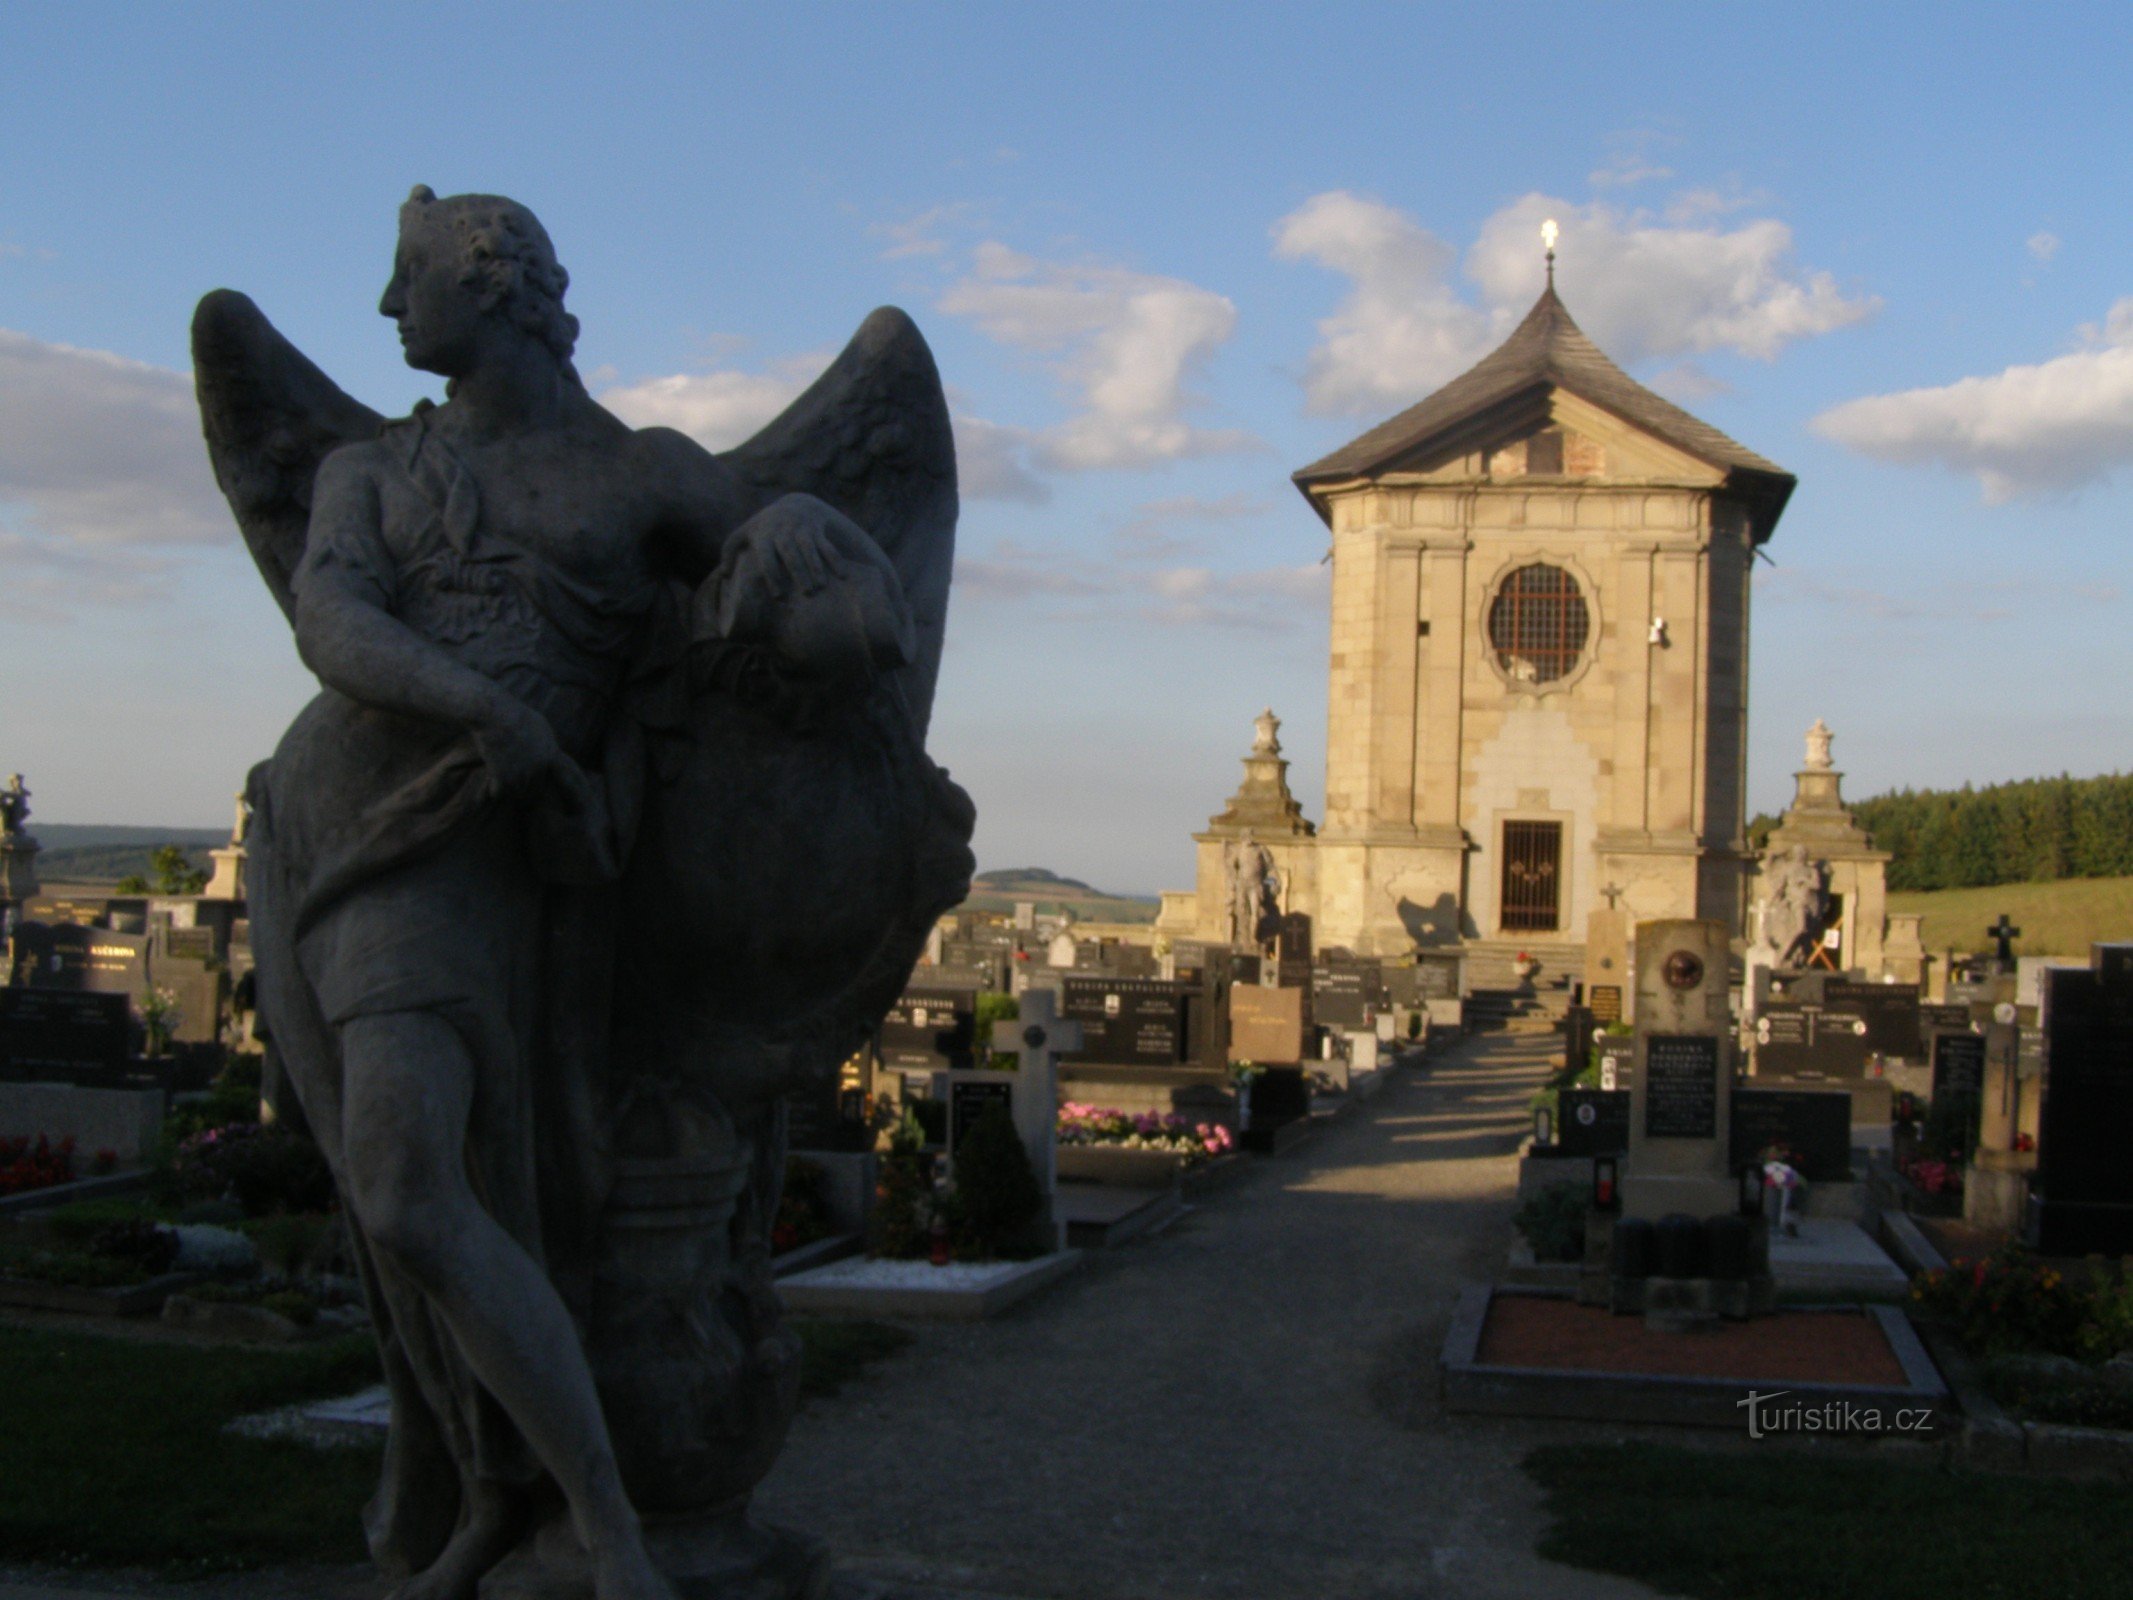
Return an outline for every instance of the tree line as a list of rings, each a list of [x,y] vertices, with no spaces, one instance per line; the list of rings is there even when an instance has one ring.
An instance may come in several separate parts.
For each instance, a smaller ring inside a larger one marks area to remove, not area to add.
[[[1893,853],[1886,881],[1894,890],[1933,890],[2071,878],[2133,876],[2133,775],[2112,774],[2076,780],[2065,775],[1953,790],[1902,790],[1852,803],[1850,809],[1878,848]],[[1750,839],[1759,850],[1778,819],[1764,816],[1751,823]]]

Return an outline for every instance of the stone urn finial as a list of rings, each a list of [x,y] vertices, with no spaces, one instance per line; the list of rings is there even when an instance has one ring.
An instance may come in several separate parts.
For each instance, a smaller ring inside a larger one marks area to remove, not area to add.
[[[1831,746],[1833,739],[1833,732],[1819,717],[1806,734],[1806,767],[1815,770],[1829,770],[1832,766]]]
[[[1278,735],[1280,720],[1268,707],[1254,720],[1255,734],[1252,749],[1253,755],[1279,755],[1281,751]]]

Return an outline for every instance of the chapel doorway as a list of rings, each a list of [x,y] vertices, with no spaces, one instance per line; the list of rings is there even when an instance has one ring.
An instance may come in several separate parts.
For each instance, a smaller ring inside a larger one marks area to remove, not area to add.
[[[1500,899],[1500,927],[1505,933],[1556,932],[1560,924],[1562,823],[1555,821],[1509,821],[1503,824],[1503,866]]]

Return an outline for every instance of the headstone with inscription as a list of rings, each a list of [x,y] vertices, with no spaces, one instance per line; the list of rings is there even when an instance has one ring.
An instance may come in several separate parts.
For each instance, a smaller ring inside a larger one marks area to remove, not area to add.
[[[1292,988],[1273,988],[1261,985],[1237,984],[1230,990],[1230,1059],[1266,1064],[1294,1064],[1302,1059],[1304,1050],[1303,990]]]
[[[1630,1145],[1622,1181],[1624,1211],[1629,1217],[1653,1219],[1677,1212],[1703,1218],[1736,1210],[1737,1194],[1728,1152],[1733,1074],[1728,977],[1730,934],[1724,923],[1684,920],[1641,923],[1636,930],[1636,994]]]
[[[1567,1156],[1621,1156],[1629,1147],[1632,1094],[1627,1090],[1566,1089],[1559,1092],[1556,1137],[1557,1150]]]
[[[1844,1182],[1851,1178],[1851,1094],[1840,1090],[1762,1089],[1743,1084],[1733,1092],[1730,1131],[1730,1166],[1736,1171],[1762,1162],[1770,1152],[1783,1151],[1786,1161],[1811,1182]]]
[[[116,1080],[126,1071],[131,1024],[125,995],[36,988],[0,987],[0,1074],[13,1079],[66,1081],[70,1082]]]
[[[937,988],[914,985],[907,987],[883,1020],[877,1036],[877,1048],[882,1066],[893,1070],[924,1072],[972,1067],[977,990],[973,988]]]
[[[1175,1067],[1187,1064],[1191,1039],[1190,1005],[1200,986],[1152,978],[1068,976],[1063,985],[1061,1015],[1081,1024],[1083,1044],[1069,1059],[1083,1063],[1126,1066]]]

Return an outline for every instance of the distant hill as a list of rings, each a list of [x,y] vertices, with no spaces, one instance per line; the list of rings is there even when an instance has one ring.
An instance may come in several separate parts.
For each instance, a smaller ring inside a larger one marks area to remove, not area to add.
[[[208,851],[227,842],[228,829],[109,825],[73,825],[42,822],[33,812],[26,829],[43,847],[35,860],[40,881],[90,884],[114,883],[130,875],[150,876],[153,851],[167,843],[184,846],[189,860],[202,871],[212,869]]]
[[[1159,897],[1104,893],[1086,883],[1037,866],[986,871],[975,875],[972,892],[964,904],[968,909],[1007,913],[1019,902],[1032,902],[1040,914],[1069,914],[1078,921],[1152,922],[1160,909]]]
[[[1890,890],[1889,911],[1925,913],[1922,939],[1929,953],[1950,949],[1985,954],[1993,947],[1985,930],[2003,911],[2024,934],[2013,942],[2016,955],[2087,956],[2091,942],[2133,939],[2133,877],[2067,879],[1925,892]]]

